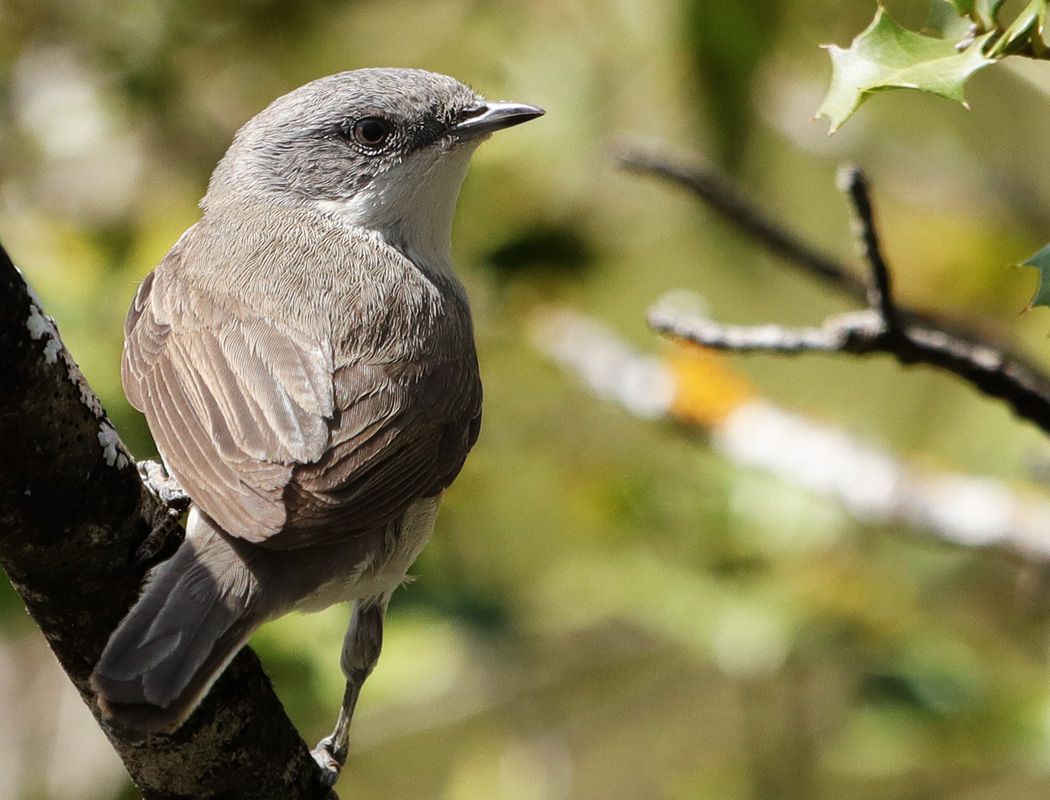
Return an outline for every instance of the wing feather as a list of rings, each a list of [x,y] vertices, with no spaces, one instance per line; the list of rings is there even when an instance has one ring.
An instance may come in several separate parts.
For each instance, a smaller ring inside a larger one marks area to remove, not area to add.
[[[202,290],[182,275],[179,263],[185,248],[193,243],[196,228],[190,230],[142,285],[128,315],[122,374],[128,401],[144,412],[165,462],[199,508],[230,534],[272,547],[288,548],[326,542],[370,530],[400,515],[414,500],[439,493],[453,481],[476,438],[481,409],[481,391],[473,347],[448,347],[444,353],[386,359],[342,342],[347,352],[358,353],[335,368],[332,336],[309,335],[301,328],[279,324],[239,298]],[[397,325],[383,318],[364,334],[381,343]],[[344,259],[354,243],[342,242]]]

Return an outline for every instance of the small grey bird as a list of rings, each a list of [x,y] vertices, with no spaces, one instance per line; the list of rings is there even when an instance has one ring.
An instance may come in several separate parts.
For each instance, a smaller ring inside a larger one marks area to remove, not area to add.
[[[192,500],[186,538],[173,557],[151,570],[140,598],[112,635],[91,678],[100,706],[112,719],[140,730],[170,732],[183,722],[258,625],[292,611],[318,610],[342,601],[355,602],[340,661],[348,683],[336,728],[314,753],[333,782],[346,757],[350,719],[362,684],[378,659],[387,602],[431,534],[442,494],[458,474],[479,433],[482,394],[467,298],[452,269],[450,236],[454,207],[472,152],[488,134],[544,114],[532,105],[487,101],[453,78],[418,70],[365,69],[322,78],[281,97],[242,127],[210,179],[200,218],[141,285],[126,319],[122,377],[127,398],[146,417],[166,466]]]

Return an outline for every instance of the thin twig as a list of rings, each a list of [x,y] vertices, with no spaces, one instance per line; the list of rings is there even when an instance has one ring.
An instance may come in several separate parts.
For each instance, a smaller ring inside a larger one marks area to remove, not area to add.
[[[727,325],[657,305],[648,313],[648,323],[654,330],[677,339],[714,349],[747,353],[762,352],[792,355],[808,352],[839,353],[854,355],[890,354],[904,364],[922,363],[944,369],[966,380],[982,392],[1007,402],[1018,415],[1033,422],[1050,434],[1050,382],[1043,376],[1025,369],[995,348],[908,320],[895,330],[887,329],[879,313],[869,309],[829,317],[821,328],[792,329],[774,325],[752,326]]]
[[[868,265],[871,273],[871,282],[868,288],[867,300],[870,307],[878,311],[889,331],[898,328],[899,323],[893,298],[890,272],[883,256],[874,219],[874,213],[866,178],[859,167],[850,164],[839,171],[839,187],[849,198],[854,214],[854,227],[859,254]]]
[[[657,332],[679,340],[717,350],[747,353],[757,352],[790,355],[814,352],[864,354],[886,351],[881,349],[886,330],[877,312],[865,310],[828,318],[821,328],[789,328],[773,324],[759,325],[735,325],[722,323],[693,314],[685,314],[670,308],[657,305],[647,315],[648,324]]]
[[[875,240],[865,248],[871,269],[881,272],[875,300],[883,315],[877,326],[864,313],[833,318],[821,329],[790,330],[774,326],[761,326],[754,331],[678,314],[659,308],[650,313],[650,324],[659,331],[700,344],[725,350],[778,352],[786,354],[816,351],[861,354],[885,353],[894,355],[902,364],[923,363],[945,369],[966,380],[982,393],[1006,402],[1016,414],[1050,433],[1050,376],[1004,346],[952,322],[892,304],[889,276]],[[659,176],[687,189],[750,235],[757,243],[789,260],[792,264],[862,302],[869,301],[869,287],[839,262],[826,256],[770,218],[724,176],[712,169],[704,170],[648,148],[620,146],[616,154],[622,165],[634,171]],[[825,347],[830,337],[842,342],[841,346]],[[887,300],[891,304],[889,318],[884,314]],[[871,219],[870,209],[857,213]]]

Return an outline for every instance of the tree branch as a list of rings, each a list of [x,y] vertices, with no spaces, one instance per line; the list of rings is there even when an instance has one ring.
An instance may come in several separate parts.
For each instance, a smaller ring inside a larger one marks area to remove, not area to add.
[[[1050,433],[1050,419],[1045,413],[1046,398],[1050,393],[1045,379],[1031,384],[1033,376],[1018,369],[994,348],[963,339],[941,330],[910,322],[895,330],[888,329],[879,312],[870,309],[829,317],[821,328],[792,329],[774,325],[738,326],[719,323],[694,314],[684,314],[670,307],[657,304],[648,314],[647,320],[654,330],[677,339],[713,349],[740,352],[762,352],[789,355],[812,352],[858,355],[889,354],[905,364],[920,363],[945,369],[966,380],[986,394],[1006,400],[1019,415],[1033,421]]]
[[[839,261],[823,253],[774,219],[724,175],[712,168],[705,169],[661,153],[654,148],[623,144],[614,148],[614,155],[622,166],[630,171],[662,178],[689,191],[715,211],[739,228],[758,244],[826,284],[861,302],[865,300],[868,289],[867,284]]]
[[[310,751],[287,718],[255,655],[246,647],[220,677],[196,713],[173,735],[146,735],[102,721],[87,680],[111,632],[137,596],[145,568],[127,569],[158,505],[140,482],[134,463],[38,301],[0,247],[0,446],[0,562],[61,664],[100,723],[146,800],[189,798],[318,798],[327,794]]]
[[[936,317],[896,306],[893,302],[889,272],[880,253],[866,183],[858,170],[845,171],[843,182],[854,208],[862,252],[873,275],[873,285],[865,284],[842,265],[823,254],[773,220],[720,173],[688,165],[650,149],[624,147],[616,155],[628,169],[665,178],[684,187],[742,229],[757,242],[809,274],[870,306],[869,311],[830,317],[820,329],[788,329],[773,325],[748,328],[726,325],[659,306],[649,313],[650,324],[663,333],[704,346],[743,352],[761,351],[788,354],[819,351],[864,355],[879,353],[892,355],[904,365],[920,363],[947,370],[970,383],[982,393],[1005,402],[1020,416],[1050,434],[1050,377],[1005,346]]]
[[[869,307],[877,310],[884,325],[889,331],[898,328],[899,323],[892,293],[892,283],[890,273],[882,253],[874,218],[874,213],[866,178],[858,166],[848,166],[839,171],[839,186],[850,200],[854,214],[854,226],[858,252],[868,265],[871,273],[871,280],[866,297]]]

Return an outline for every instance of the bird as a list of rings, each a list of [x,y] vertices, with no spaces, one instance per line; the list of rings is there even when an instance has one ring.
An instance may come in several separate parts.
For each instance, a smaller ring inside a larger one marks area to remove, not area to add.
[[[289,612],[318,610],[349,600],[353,606],[340,660],[347,684],[335,729],[312,751],[331,785],[347,759],[350,724],[361,687],[379,659],[387,603],[432,533],[442,495],[456,477],[480,434],[482,391],[468,299],[452,265],[450,225],[471,154],[492,133],[541,116],[545,111],[529,104],[490,101],[454,78],[418,69],[367,68],[323,76],[277,99],[241,127],[209,180],[200,216],[140,285],[126,318],[121,374],[126,397],[145,417],[165,467],[191,499],[184,539],[172,557],[149,570],[140,596],[109,638],[90,679],[99,707],[108,719],[141,731],[171,733],[184,722],[257,627]]]

